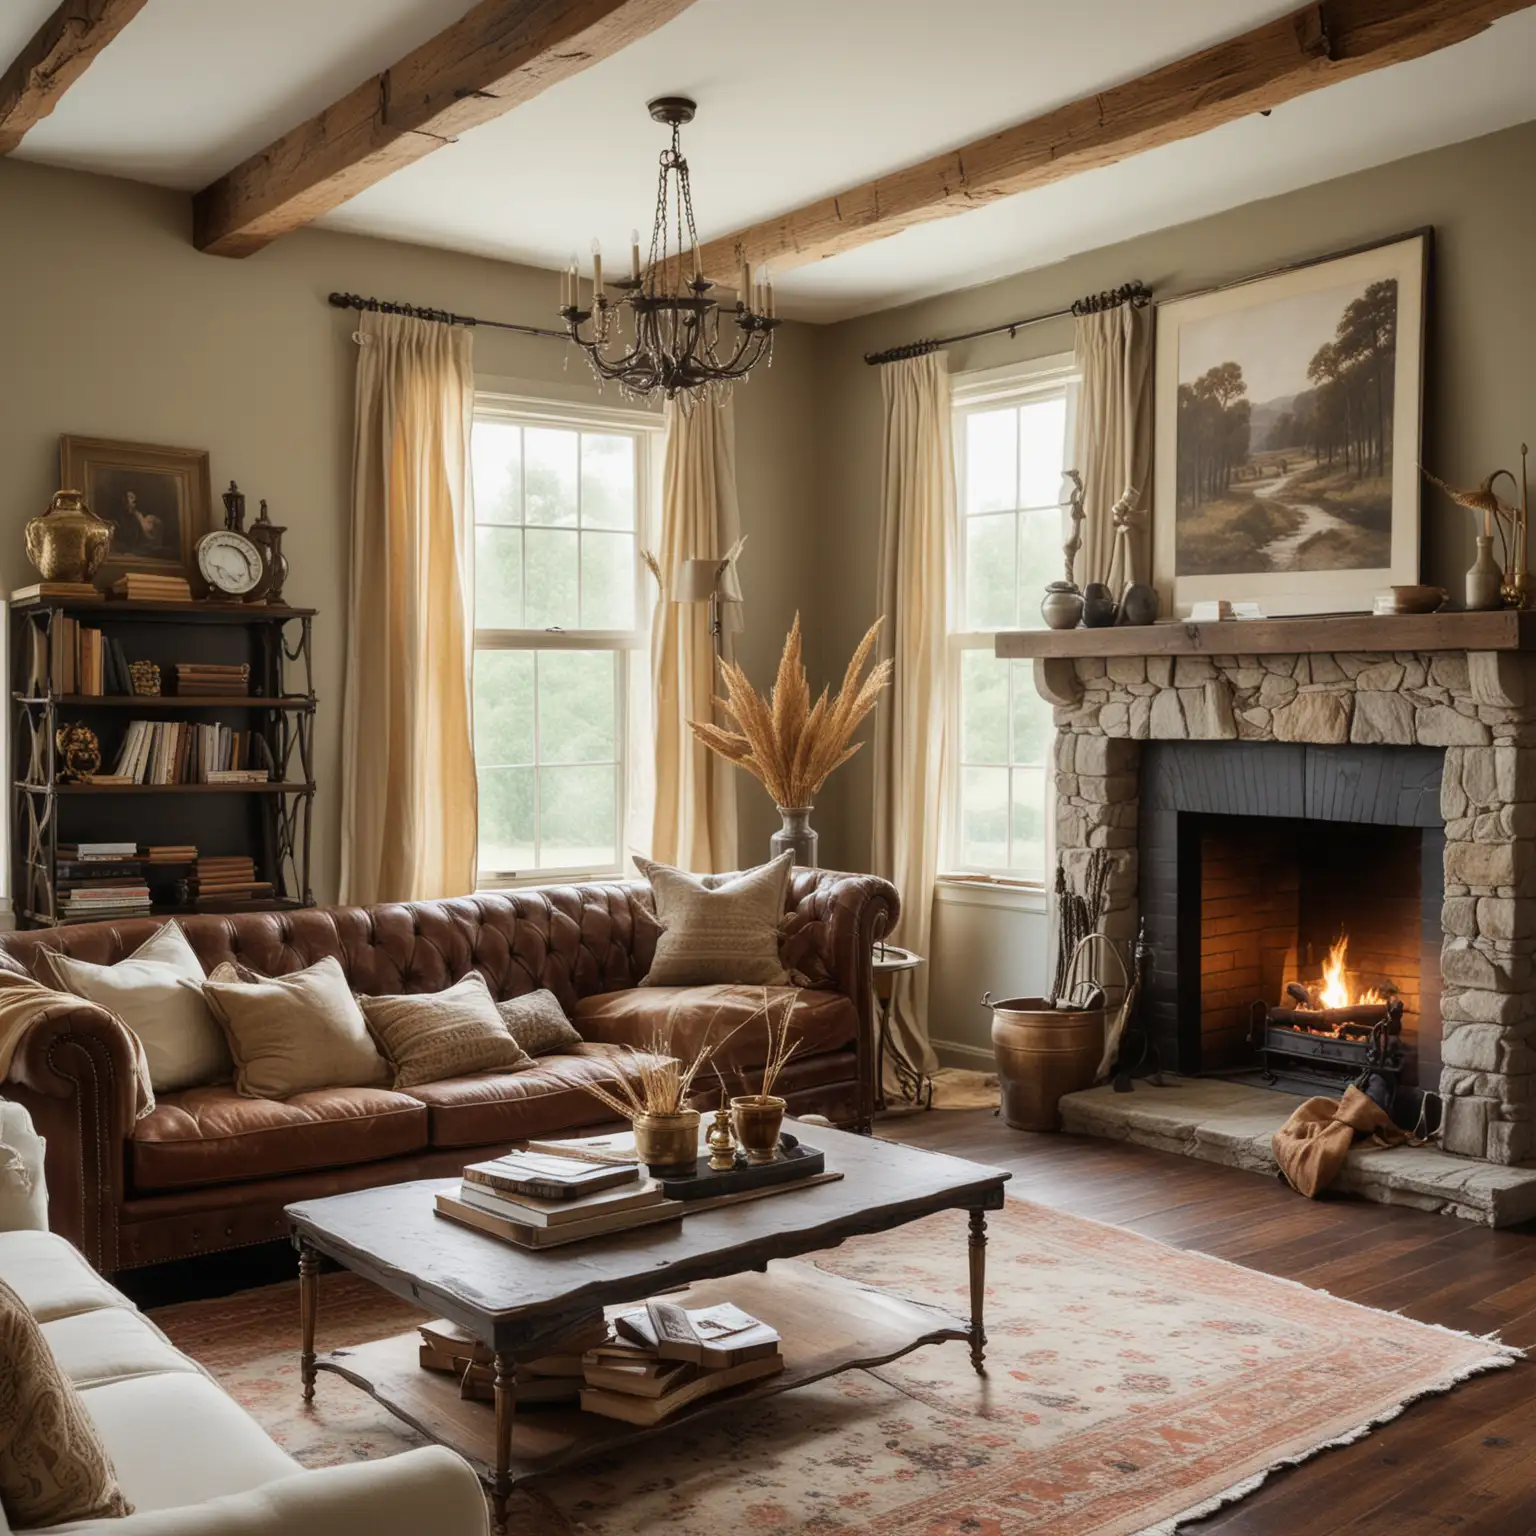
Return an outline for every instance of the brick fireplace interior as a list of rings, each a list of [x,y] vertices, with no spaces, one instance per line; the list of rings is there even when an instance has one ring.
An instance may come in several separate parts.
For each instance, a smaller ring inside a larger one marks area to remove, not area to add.
[[[1296,818],[1193,815],[1183,832],[1190,845],[1185,862],[1198,866],[1198,1060],[1186,1070],[1229,1072],[1255,1067],[1257,1057],[1250,1037],[1253,1003],[1280,1004],[1287,982],[1321,985],[1327,960],[1341,937],[1348,943],[1342,958],[1350,1002],[1373,990],[1403,1001],[1404,1083],[1437,1086],[1439,1051],[1433,1051],[1427,1081],[1421,1081],[1417,1052],[1422,1014],[1421,977],[1428,945],[1432,975],[1440,945],[1437,894],[1432,931],[1426,931],[1422,868],[1424,838],[1420,828],[1311,821]]]

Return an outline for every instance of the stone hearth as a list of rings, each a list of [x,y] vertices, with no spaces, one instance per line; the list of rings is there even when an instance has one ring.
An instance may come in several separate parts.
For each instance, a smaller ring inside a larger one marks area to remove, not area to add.
[[[1069,880],[1078,884],[1092,848],[1111,851],[1108,930],[1115,938],[1132,939],[1138,924],[1140,747],[1142,741],[1273,742],[1342,747],[1433,747],[1444,752],[1439,799],[1444,831],[1441,973],[1443,1031],[1440,1088],[1447,1101],[1444,1142],[1447,1151],[1512,1165],[1536,1156],[1536,807],[1536,656],[1521,651],[1440,650],[1144,655],[1035,654],[1035,686],[1056,709],[1057,842]],[[1216,630],[1235,645],[1243,641],[1244,625],[1174,628],[1174,636],[1199,635],[1202,650]],[[1115,631],[1114,651],[1135,642],[1126,631]],[[1151,643],[1162,628],[1140,632]]]

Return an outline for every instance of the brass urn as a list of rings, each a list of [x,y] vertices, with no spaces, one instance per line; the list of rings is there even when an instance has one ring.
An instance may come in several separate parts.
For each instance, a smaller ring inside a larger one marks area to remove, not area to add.
[[[47,512],[29,521],[24,532],[28,558],[47,582],[90,582],[108,554],[113,534],[113,526],[89,511],[80,492],[66,489],[56,493]]]

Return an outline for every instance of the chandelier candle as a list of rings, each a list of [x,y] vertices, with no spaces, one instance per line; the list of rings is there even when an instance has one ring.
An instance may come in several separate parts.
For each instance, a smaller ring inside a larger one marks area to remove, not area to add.
[[[744,266],[741,291],[733,308],[725,309],[713,295],[715,284],[704,275],[692,203],[688,164],[680,149],[680,127],[694,119],[696,104],[685,97],[665,97],[647,104],[652,119],[671,127],[671,144],[661,154],[654,224],[647,258],[642,264],[639,231],[631,233],[631,276],[604,283],[599,241],[592,241],[593,290],[590,308],[582,308],[580,276],[573,262],[569,287],[562,283],[561,315],[572,341],[585,352],[598,381],[614,380],[625,396],[641,400],[663,395],[687,411],[700,396],[724,401],[732,384],[772,358],[772,332],[778,326],[771,279],[765,267],[752,285],[750,268]],[[625,309],[633,324],[633,340],[626,341]]]

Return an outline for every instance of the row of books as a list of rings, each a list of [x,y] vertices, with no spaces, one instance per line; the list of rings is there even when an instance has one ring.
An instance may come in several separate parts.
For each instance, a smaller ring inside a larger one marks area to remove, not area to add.
[[[132,686],[127,656],[119,640],[104,635],[101,630],[85,625],[67,615],[58,614],[47,634],[33,625],[30,690],[35,695],[47,694],[49,675],[58,694],[96,696],[131,694]]]
[[[250,696],[250,668],[248,664],[229,665],[205,663],[177,663],[174,667],[175,690],[178,695],[206,697],[235,697],[244,698]]]
[[[91,782],[159,784],[265,782],[270,779],[270,755],[265,741],[258,732],[236,730],[224,725],[177,721],[138,720],[129,722],[120,754],[111,774],[92,776]]]
[[[66,863],[80,865],[87,871],[109,873],[105,866],[129,865],[135,873],[145,864],[157,865],[170,864],[182,865],[197,863],[199,851],[195,845],[142,845],[132,841],[107,841],[103,842],[61,842],[57,848],[57,856],[61,866]]]
[[[642,1307],[619,1313],[611,1321],[598,1312],[549,1346],[544,1356],[518,1363],[513,1396],[518,1410],[578,1405],[581,1410],[643,1426],[652,1425],[709,1396],[780,1373],[785,1368],[779,1331],[729,1302],[692,1310],[655,1298]],[[456,1324],[438,1319],[419,1327],[421,1367],[455,1375],[462,1398],[488,1400],[494,1397],[494,1366],[489,1348]]]

